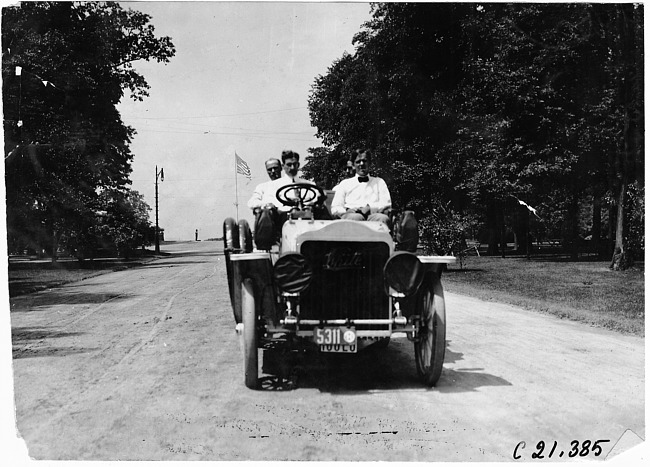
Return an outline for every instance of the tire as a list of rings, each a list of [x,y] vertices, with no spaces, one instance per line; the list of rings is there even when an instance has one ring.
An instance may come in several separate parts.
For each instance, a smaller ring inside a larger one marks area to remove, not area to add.
[[[249,253],[253,251],[253,243],[251,230],[248,222],[244,219],[240,219],[238,224],[239,236],[239,244],[242,253]]]
[[[224,254],[225,258],[225,263],[227,274],[228,285],[230,297],[231,305],[233,312],[233,316],[236,324],[240,324],[242,321],[241,311],[238,312],[238,308],[235,302],[235,292],[234,275],[232,262],[230,258],[231,251],[225,250]]]
[[[431,387],[436,385],[441,374],[443,366],[446,343],[446,320],[443,288],[439,277],[427,278],[422,285],[424,289],[419,303],[421,320],[420,328],[414,344],[415,350],[416,367],[418,376],[426,386]]]
[[[251,279],[245,279],[241,285],[242,303],[242,316],[244,344],[244,368],[245,384],[247,388],[254,389],[258,388],[258,359],[257,322],[255,308],[255,300],[253,292],[253,285]]]
[[[237,223],[234,219],[229,217],[224,220],[223,228],[223,232],[224,250],[240,250],[239,237],[239,229]]]
[[[234,296],[235,292],[235,286],[233,276],[233,267],[229,256],[239,248],[239,244],[235,246],[234,238],[236,237],[238,244],[239,240],[238,229],[237,224],[233,218],[225,218],[223,225],[224,257],[225,257],[226,269],[230,299],[236,324],[241,323],[241,315],[238,315],[235,305],[235,300]]]

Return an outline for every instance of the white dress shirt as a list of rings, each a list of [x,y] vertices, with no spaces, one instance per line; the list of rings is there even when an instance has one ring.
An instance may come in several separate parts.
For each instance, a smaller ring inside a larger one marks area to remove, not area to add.
[[[345,213],[347,209],[357,209],[365,207],[367,204],[371,209],[371,213],[376,213],[391,207],[391,200],[388,188],[384,180],[378,177],[369,177],[369,182],[359,182],[358,177],[356,176],[341,181],[337,186],[331,208],[332,214],[340,216]]]
[[[260,208],[268,204],[275,204],[276,200],[275,196],[275,192],[272,192],[270,185],[274,180],[269,180],[269,181],[258,184],[255,188],[251,197],[247,203],[247,206],[251,209]]]
[[[271,204],[275,206],[282,211],[289,211],[291,207],[283,205],[277,198],[276,194],[279,189],[285,186],[295,183],[315,184],[312,182],[301,178],[297,176],[292,178],[287,175],[284,171],[282,176],[276,180],[272,180],[259,184],[255,189],[252,196],[247,204],[249,208],[253,209],[257,207],[262,207]]]

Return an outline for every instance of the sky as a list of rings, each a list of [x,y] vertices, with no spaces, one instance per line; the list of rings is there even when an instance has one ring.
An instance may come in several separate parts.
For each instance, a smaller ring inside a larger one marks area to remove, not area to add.
[[[158,182],[159,198],[159,226],[165,228],[165,240],[194,240],[197,228],[199,240],[221,237],[223,219],[227,217],[247,219],[252,226],[253,216],[245,205],[256,185],[268,180],[263,163],[270,157],[280,157],[282,150],[289,149],[299,152],[303,165],[309,148],[323,146],[310,122],[307,106],[308,96],[316,78],[327,73],[329,67],[346,52],[354,53],[352,38],[371,17],[368,3],[198,2],[120,2],[121,6],[149,14],[157,36],[170,36],[176,48],[176,54],[168,64],[140,61],[135,64],[136,71],[143,75],[151,87],[150,96],[142,102],[133,101],[126,95],[119,107],[124,123],[137,130],[131,145],[133,155],[132,188],[143,194],[151,209],[151,220],[155,223],[155,194],[156,166],[164,171],[164,180]],[[235,172],[235,152],[249,165],[252,175],[251,181]]]

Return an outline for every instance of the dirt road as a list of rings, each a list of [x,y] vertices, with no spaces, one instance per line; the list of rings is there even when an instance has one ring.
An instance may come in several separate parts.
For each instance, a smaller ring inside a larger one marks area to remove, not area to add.
[[[193,242],[163,246],[172,255],[136,269],[117,272],[10,300],[17,426],[34,459],[115,460],[289,460],[484,461],[531,460],[540,441],[546,442],[542,455],[555,461],[575,458],[609,458],[644,439],[644,340],[599,330],[506,306],[447,293],[448,343],[445,366],[438,387],[426,390],[417,382],[412,345],[405,339],[394,339],[385,351],[359,355],[339,366],[334,361],[304,373],[297,389],[252,391],[244,388],[241,355],[227,292],[223,257],[216,242]]]

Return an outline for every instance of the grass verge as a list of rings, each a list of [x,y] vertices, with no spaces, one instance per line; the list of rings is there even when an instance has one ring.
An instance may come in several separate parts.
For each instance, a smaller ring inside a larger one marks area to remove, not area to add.
[[[609,262],[591,260],[573,261],[561,256],[537,257],[530,259],[523,257],[472,257],[466,259],[462,269],[457,265],[451,265],[443,275],[443,283],[447,291],[471,296],[484,300],[506,303],[523,308],[551,314],[563,318],[581,322],[591,325],[638,336],[644,336],[645,311],[644,306],[644,263],[639,263],[625,271],[613,271],[609,269]]]

